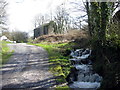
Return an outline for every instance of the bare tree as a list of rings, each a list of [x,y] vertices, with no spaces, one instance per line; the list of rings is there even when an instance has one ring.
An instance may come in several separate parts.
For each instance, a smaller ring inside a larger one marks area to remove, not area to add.
[[[41,15],[43,14],[39,14],[35,16],[34,19],[34,24],[35,28],[41,25],[42,25],[44,18],[45,17]]]
[[[4,0],[0,0],[0,30],[1,34],[5,29],[6,31],[5,23],[6,25],[6,10],[5,9],[8,3]]]
[[[62,6],[63,4],[62,5],[57,7],[56,14],[55,18],[54,16],[57,26],[57,33],[66,33],[68,28],[69,15],[65,8]]]
[[[72,22],[73,26],[79,29],[80,29],[84,26],[83,23],[84,22],[86,22],[87,15],[87,11],[85,7],[83,2],[80,0],[76,0],[78,1],[74,1],[70,2],[70,3],[72,7],[70,8],[69,8],[72,14],[73,12],[76,16],[70,18],[72,18]]]
[[[45,23],[50,21],[50,16],[48,14],[42,15],[43,14],[39,14],[35,16],[34,20],[34,24],[35,28],[39,26],[44,24]]]
[[[6,15],[6,11],[5,8],[7,4],[7,2],[3,0],[0,0],[0,24],[5,24],[4,19]]]

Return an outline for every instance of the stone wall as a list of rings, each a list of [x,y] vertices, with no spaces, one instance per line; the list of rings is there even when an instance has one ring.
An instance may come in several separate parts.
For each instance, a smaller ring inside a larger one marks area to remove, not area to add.
[[[48,33],[48,26],[39,26],[39,27],[34,29],[34,39],[42,35],[47,35]]]

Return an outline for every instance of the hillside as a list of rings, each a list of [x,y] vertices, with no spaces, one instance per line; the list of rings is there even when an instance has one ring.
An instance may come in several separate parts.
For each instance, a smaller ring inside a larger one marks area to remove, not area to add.
[[[80,30],[82,31],[78,30],[72,30],[70,31],[66,34],[56,34],[44,35],[39,37],[34,40],[34,43],[45,42],[59,43],[68,42],[74,41],[78,41],[84,38],[85,39],[89,38],[88,37],[88,33],[86,31]]]

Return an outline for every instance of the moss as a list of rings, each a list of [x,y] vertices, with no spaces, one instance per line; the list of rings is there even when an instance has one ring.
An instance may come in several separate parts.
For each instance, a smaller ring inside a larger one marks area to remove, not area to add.
[[[63,72],[62,73],[62,69],[60,65],[54,65],[51,69],[51,73],[52,71],[54,75],[57,76],[61,76],[61,75],[65,76]]]
[[[65,86],[60,86],[56,87],[56,89],[54,90],[70,90],[70,89],[67,85]]]
[[[65,83],[66,83],[65,76],[63,75],[59,75],[61,76],[57,77],[57,79],[56,79],[58,84]]]

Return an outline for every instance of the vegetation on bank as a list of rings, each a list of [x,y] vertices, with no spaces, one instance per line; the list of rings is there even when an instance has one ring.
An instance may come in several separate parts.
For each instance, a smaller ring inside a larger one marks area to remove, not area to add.
[[[120,58],[119,60],[120,56],[119,52],[120,50],[120,18],[115,15],[114,17],[113,14],[113,13],[119,3],[117,1],[116,3],[112,2],[86,2],[86,7],[88,18],[88,28],[91,39],[91,40],[90,44],[93,51],[91,56],[92,56],[91,60],[93,60],[93,67],[95,71],[103,77],[103,79],[100,90],[103,90],[107,88],[115,88],[119,89],[120,81]]]
[[[13,51],[10,51],[10,48],[6,45],[10,42],[3,41],[0,41],[0,46],[1,50],[0,55],[1,59],[0,57],[0,65],[1,65],[7,62],[11,55],[12,55]]]
[[[54,75],[55,76],[57,77],[56,80],[58,83],[59,84],[67,83],[66,82],[65,78],[66,78],[70,71],[71,66],[70,63],[69,58],[70,50],[71,50],[73,45],[75,44],[71,43],[51,43],[43,42],[45,43],[41,43],[31,44],[34,45],[39,46],[44,48],[48,52],[49,56],[50,70]],[[66,85],[61,87],[59,86],[56,88],[68,88],[68,86]]]
[[[103,46],[100,46],[98,43],[96,47],[95,45],[93,50],[91,59],[93,60],[93,68],[95,72],[96,72],[103,77],[103,81],[102,81],[100,90],[103,90],[105,88],[115,88],[119,89],[120,81],[120,52],[119,54],[120,48],[120,43],[117,42],[116,44],[114,41],[114,44],[111,40],[112,43],[107,43]]]

